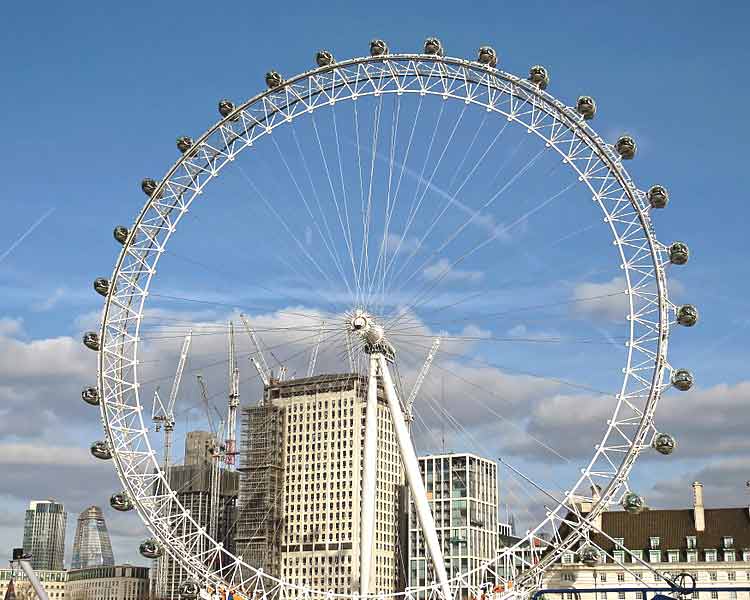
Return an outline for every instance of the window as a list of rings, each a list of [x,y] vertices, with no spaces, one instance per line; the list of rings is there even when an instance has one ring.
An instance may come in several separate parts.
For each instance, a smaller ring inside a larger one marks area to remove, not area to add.
[[[617,575],[617,581],[620,582],[624,582],[625,580],[625,576],[624,572],[618,572]]]
[[[709,579],[714,582],[718,580],[718,576],[716,571],[712,571],[710,572],[709,573]]]
[[[716,562],[717,558],[717,551],[715,550],[705,550],[705,561],[708,562]]]
[[[605,572],[600,572],[599,577],[600,581],[602,582],[606,582],[607,580],[607,573]]]
[[[625,552],[622,550],[615,550],[613,553],[614,561],[620,563],[624,563],[625,561]]]
[[[698,558],[697,555],[697,551],[693,550],[687,552],[687,562],[689,563],[693,562],[697,562]]]
[[[600,597],[599,595],[600,600],[607,600],[607,592],[600,592]]]
[[[737,592],[736,590],[732,590],[731,592],[730,590],[730,600],[737,600]]]
[[[737,577],[736,578],[737,573],[733,571],[729,571],[727,575],[728,575],[728,580],[731,581],[736,581]]]
[[[660,542],[660,538],[658,537],[650,537],[650,547],[651,549],[655,549],[659,548]]]
[[[570,572],[564,572],[562,576],[562,580],[568,582],[574,582],[575,580],[575,574]]]
[[[696,536],[687,536],[686,539],[686,544],[688,549],[695,549],[696,547]]]
[[[650,550],[649,553],[649,562],[654,563],[662,562],[661,561],[661,551],[657,550]]]
[[[722,539],[723,547],[726,548],[732,548],[734,542],[733,537],[729,536],[723,536]]]
[[[742,554],[742,560],[747,562],[750,561],[750,550],[744,550]]]
[[[667,554],[669,563],[674,563],[679,562],[679,551],[675,550],[669,550]]]
[[[624,538],[614,538],[615,545],[618,547],[624,547]]]
[[[619,592],[618,593],[618,600],[625,600],[625,592],[621,591]]]
[[[735,551],[733,550],[728,550],[724,552],[724,561],[729,562],[734,562],[736,557],[735,555]]]
[[[718,592],[716,591],[711,591],[711,596],[712,600],[718,600]]]
[[[633,555],[634,559],[643,560],[643,550],[632,550],[631,553]]]

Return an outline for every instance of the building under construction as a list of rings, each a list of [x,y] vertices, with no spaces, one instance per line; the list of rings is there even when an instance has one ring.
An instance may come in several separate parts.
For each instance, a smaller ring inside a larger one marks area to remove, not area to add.
[[[235,537],[236,550],[246,563],[291,583],[348,594],[356,592],[359,586],[359,551],[364,409],[366,402],[367,378],[354,374],[334,374],[283,381],[272,380],[265,387],[262,401],[256,406],[242,409],[242,442],[240,472],[239,513]],[[378,390],[378,467],[376,523],[377,541],[373,551],[372,589],[380,593],[393,593],[403,585],[403,573],[398,546],[404,540],[399,531],[399,501],[403,501],[402,469],[398,447],[383,392]]]

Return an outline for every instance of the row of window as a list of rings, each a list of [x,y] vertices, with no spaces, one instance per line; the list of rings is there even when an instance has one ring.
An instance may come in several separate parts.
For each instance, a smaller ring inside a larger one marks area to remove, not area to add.
[[[647,557],[649,563],[677,563],[681,562],[698,563],[700,558],[699,550],[679,550],[675,549],[664,551],[658,550],[648,550],[648,555],[642,550],[612,550],[612,557],[615,562],[625,563],[630,553],[631,557],[630,562],[644,561]],[[740,557],[743,562],[750,562],[750,550],[743,550],[740,554],[734,550],[724,550],[720,555],[717,549],[704,549],[703,554],[703,562],[717,562],[720,557],[723,562],[736,562]],[[575,553],[565,553],[562,557],[562,564],[573,564],[576,560]],[[602,562],[613,562],[603,550],[599,556]],[[666,554],[666,561],[662,560]]]

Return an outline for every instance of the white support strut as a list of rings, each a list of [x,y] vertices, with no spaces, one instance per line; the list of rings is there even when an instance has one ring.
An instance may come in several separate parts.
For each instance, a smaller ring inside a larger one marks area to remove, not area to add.
[[[18,563],[31,584],[39,600],[48,600],[48,595],[28,560],[20,559]]]
[[[421,528],[425,539],[426,545],[432,559],[439,586],[443,596],[443,600],[450,600],[452,596],[441,548],[437,535],[435,523],[427,498],[417,459],[403,415],[398,397],[384,356],[379,354],[377,357],[384,385],[384,389],[407,478]]]
[[[363,598],[372,592],[373,556],[375,520],[375,511],[377,487],[377,377],[378,363],[376,354],[371,354],[370,359],[365,418],[364,451],[361,514],[360,557],[360,593]]]
[[[439,337],[434,340],[430,350],[422,367],[412,390],[406,403],[407,419],[411,422],[413,419],[413,404],[428,373],[432,363],[439,348],[441,341]]]

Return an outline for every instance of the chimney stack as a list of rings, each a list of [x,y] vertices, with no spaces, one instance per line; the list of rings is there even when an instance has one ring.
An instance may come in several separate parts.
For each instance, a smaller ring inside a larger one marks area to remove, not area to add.
[[[703,484],[697,481],[692,484],[693,490],[693,502],[694,524],[696,532],[703,532],[705,529],[705,519],[703,499]]]
[[[601,497],[601,486],[595,484],[591,486],[592,498],[592,505],[596,505],[600,501]],[[595,519],[593,523],[594,527],[600,530],[602,529],[602,511],[600,511]]]

